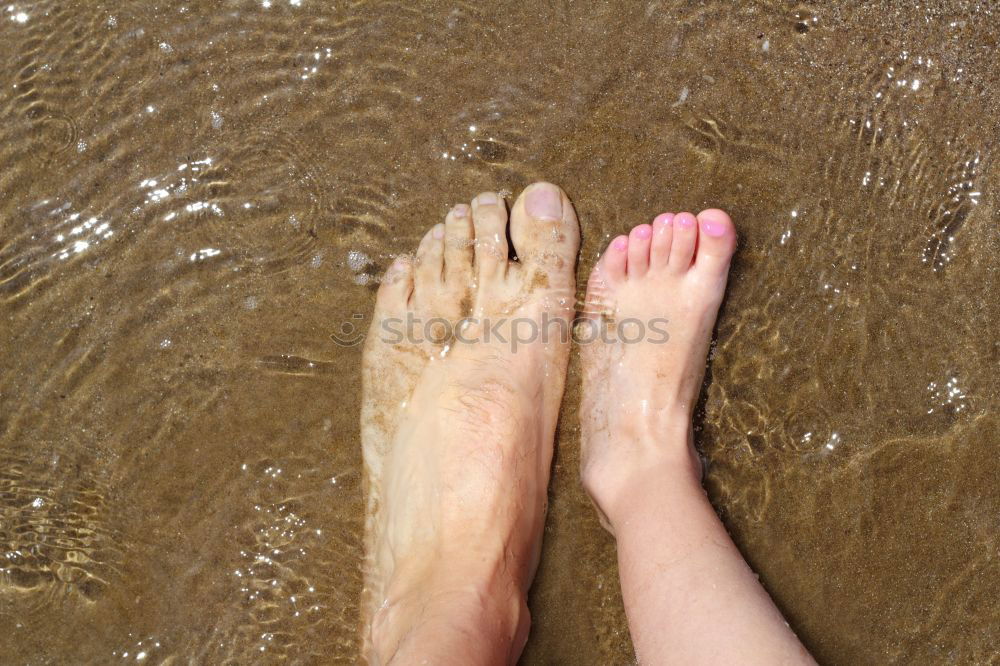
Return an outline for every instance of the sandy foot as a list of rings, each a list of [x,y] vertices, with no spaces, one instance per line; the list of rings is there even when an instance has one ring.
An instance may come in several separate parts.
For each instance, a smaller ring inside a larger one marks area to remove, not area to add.
[[[567,195],[553,185],[538,182],[521,193],[510,214],[509,233],[517,260],[509,260],[507,209],[497,193],[481,193],[470,205],[458,205],[424,237],[414,259],[400,258],[391,267],[380,289],[363,359],[364,401],[361,425],[367,496],[365,583],[362,600],[363,653],[373,664],[419,657],[473,663],[485,657],[516,660],[529,629],[525,595],[537,565],[555,427],[564,384],[569,347],[569,325],[573,316],[579,227]],[[447,637],[467,630],[455,620],[456,608],[471,628],[487,622],[492,629],[473,654],[455,654]]]

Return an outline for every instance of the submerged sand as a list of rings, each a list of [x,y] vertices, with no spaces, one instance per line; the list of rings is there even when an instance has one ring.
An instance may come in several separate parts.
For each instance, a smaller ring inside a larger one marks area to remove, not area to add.
[[[25,2],[0,8],[0,654],[17,663],[144,661],[352,661],[360,562],[359,347],[336,344],[368,324],[377,275],[453,205],[486,188],[515,192],[536,178],[557,181],[575,200],[585,235],[578,274],[584,277],[609,238],[660,212],[720,206],[730,211],[742,235],[698,421],[710,495],[738,544],[807,646],[824,663],[987,663],[999,652],[1000,426],[997,168],[1000,10],[978,2],[781,3],[317,2],[311,0],[190,3]],[[523,663],[625,663],[633,659],[617,588],[614,550],[578,485],[577,375],[573,369],[561,422],[543,562],[530,602],[535,626]]]

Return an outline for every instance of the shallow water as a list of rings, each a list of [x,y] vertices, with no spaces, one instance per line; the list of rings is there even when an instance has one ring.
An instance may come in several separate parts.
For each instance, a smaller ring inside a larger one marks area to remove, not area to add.
[[[997,164],[1000,10],[986,2],[792,4],[780,2],[497,3],[263,1],[188,3],[18,2],[0,7],[0,655],[15,663],[143,661],[353,661],[359,587],[359,347],[337,347],[331,336],[368,321],[376,276],[454,204],[490,187],[515,193],[536,178],[560,182],[577,204],[585,234],[579,274],[585,276],[606,240],[661,211],[720,206],[732,212],[742,237],[698,421],[710,495],[740,547],[807,646],[825,663],[986,663],[1000,653],[1000,489]],[[617,588],[613,549],[577,484],[576,369],[561,421],[543,563],[530,601],[535,625],[523,663],[625,663],[633,659]]]

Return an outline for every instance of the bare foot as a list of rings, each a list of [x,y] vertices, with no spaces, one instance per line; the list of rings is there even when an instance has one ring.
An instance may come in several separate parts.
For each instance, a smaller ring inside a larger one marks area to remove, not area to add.
[[[496,193],[482,193],[468,206],[455,206],[444,223],[429,230],[413,260],[397,259],[380,289],[363,361],[364,391],[362,434],[368,497],[365,580],[362,608],[364,656],[375,664],[420,659],[430,663],[514,662],[522,649],[529,629],[525,595],[537,565],[555,428],[567,364],[579,230],[571,203],[558,187],[540,182],[525,189],[512,208],[509,231],[518,260],[508,260],[507,210]],[[408,315],[416,324],[401,341]]]
[[[613,240],[589,278],[585,313],[605,335],[604,340],[590,342],[582,335],[583,396],[581,413],[582,437],[582,480],[610,530],[616,503],[639,473],[668,466],[688,475],[701,475],[700,463],[693,446],[691,418],[703,378],[711,333],[726,285],[730,260],[737,240],[731,219],[721,210],[708,209],[698,215],[666,213]]]

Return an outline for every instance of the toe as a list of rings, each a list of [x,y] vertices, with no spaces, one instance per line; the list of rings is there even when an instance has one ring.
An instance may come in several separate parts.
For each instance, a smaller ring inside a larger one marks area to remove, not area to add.
[[[414,285],[413,276],[413,263],[411,257],[403,255],[396,258],[384,276],[378,290],[375,307],[376,317],[380,319],[405,312],[409,298],[413,290]]]
[[[626,272],[629,241],[629,236],[620,235],[611,242],[599,261],[596,270],[600,272],[602,278],[610,284],[617,284],[626,278]]]
[[[419,298],[419,293],[436,293],[439,289],[443,275],[443,256],[445,228],[443,224],[437,224],[428,231],[421,241],[416,254],[414,269],[415,292]]]
[[[627,255],[627,273],[630,278],[641,278],[649,271],[650,249],[653,231],[652,226],[648,224],[642,224],[633,228],[629,235]]]
[[[707,209],[698,214],[699,232],[695,262],[695,266],[699,268],[704,267],[714,270],[727,271],[732,256],[736,246],[736,235],[735,228],[730,218],[724,211],[717,209]]]
[[[475,232],[474,253],[476,270],[480,278],[488,279],[505,274],[508,261],[508,248],[506,235],[507,211],[503,201],[496,192],[483,192],[472,201],[472,218]]]
[[[561,289],[575,289],[575,266],[580,240],[579,224],[573,207],[566,194],[558,187],[549,183],[539,182],[531,185],[522,192],[512,208],[511,219],[511,236],[518,258],[527,271],[546,275],[549,286]]]
[[[693,214],[686,212],[681,212],[673,218],[673,231],[668,266],[671,271],[677,273],[683,273],[690,268],[695,252],[698,237],[697,228],[697,220]]]
[[[599,262],[592,270],[588,280],[584,303],[580,309],[580,318],[592,322],[598,322],[602,315],[610,309],[607,304],[611,301],[612,288],[602,270],[602,266]]]
[[[472,275],[473,253],[473,230],[470,206],[464,204],[457,204],[448,214],[445,220],[444,273],[445,279],[450,287],[459,288],[467,288],[471,281]]]
[[[673,213],[663,213],[655,218],[652,225],[653,229],[653,235],[650,252],[650,264],[653,269],[658,269],[667,265],[669,258],[673,233]]]
[[[613,302],[613,291],[626,277],[627,258],[629,249],[629,237],[622,235],[615,238],[609,245],[593,269],[588,280],[586,297],[582,311],[582,315],[585,319],[596,320],[611,309],[609,304]]]

